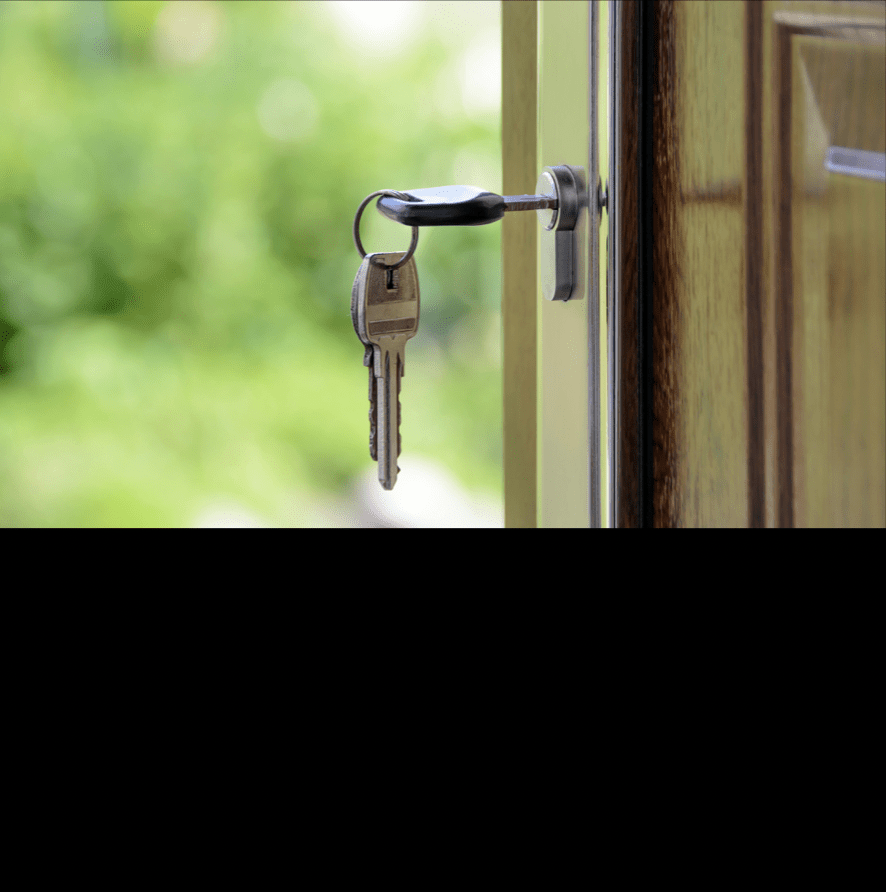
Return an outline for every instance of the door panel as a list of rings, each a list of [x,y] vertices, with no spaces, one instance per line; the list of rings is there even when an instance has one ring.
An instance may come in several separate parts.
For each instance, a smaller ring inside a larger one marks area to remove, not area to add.
[[[886,151],[886,48],[882,4],[828,4],[801,15],[787,4],[774,5],[775,63],[782,76],[777,108],[779,131],[790,142],[780,147],[784,176],[779,185],[780,267],[790,259],[791,267],[781,282],[780,349],[791,354],[792,364],[781,366],[783,407],[778,469],[781,479],[778,523],[785,526],[883,526],[886,521],[886,363],[883,344],[886,333],[886,223],[886,186],[881,182],[827,170],[830,147],[882,154]]]
[[[637,245],[634,259],[623,249],[613,274],[637,285],[636,319],[623,312],[618,320],[625,343],[635,343],[636,371],[622,363],[622,415],[637,420],[635,442],[622,441],[618,478],[624,486],[619,525],[692,526],[859,526],[886,524],[886,338],[884,253],[886,206],[883,183],[827,170],[830,148],[884,152],[884,23],[886,3],[695,2],[668,0],[639,6],[635,32],[619,35],[638,55],[637,111],[619,126],[637,151],[636,214],[630,210],[630,184],[622,184],[620,231]]]
[[[654,522],[656,526],[746,526],[756,506],[751,483],[752,465],[758,459],[757,445],[749,442],[748,394],[752,388],[747,343],[750,280],[745,277],[746,259],[742,250],[747,226],[742,198],[745,189],[744,112],[744,3],[677,3],[660,6],[654,33],[658,70],[654,85],[652,219],[651,261],[653,266],[652,327]]]

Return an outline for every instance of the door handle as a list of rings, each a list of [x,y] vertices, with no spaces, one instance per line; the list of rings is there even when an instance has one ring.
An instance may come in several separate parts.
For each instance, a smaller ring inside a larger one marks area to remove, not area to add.
[[[830,172],[857,177],[886,183],[886,154],[842,147],[833,146],[828,149],[824,167]]]

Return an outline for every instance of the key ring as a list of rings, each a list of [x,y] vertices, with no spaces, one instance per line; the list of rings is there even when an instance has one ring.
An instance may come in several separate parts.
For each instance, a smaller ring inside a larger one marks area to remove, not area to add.
[[[366,258],[366,254],[359,235],[359,223],[363,212],[367,204],[374,198],[380,196],[392,197],[407,201],[413,200],[407,194],[393,190],[384,189],[372,193],[366,197],[360,205],[356,213],[353,226],[353,235],[356,247],[362,258]],[[413,226],[410,246],[403,258],[396,263],[389,266],[383,264],[387,269],[394,270],[402,266],[409,261],[417,248],[419,227]]]

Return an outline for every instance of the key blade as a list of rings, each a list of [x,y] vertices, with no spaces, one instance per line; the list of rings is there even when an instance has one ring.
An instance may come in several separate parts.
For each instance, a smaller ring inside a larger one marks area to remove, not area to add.
[[[402,344],[395,344],[391,350],[382,349],[383,357],[383,376],[378,379],[378,428],[379,436],[377,441],[378,463],[378,478],[383,488],[388,491],[394,488],[399,470],[397,460],[399,451],[400,389],[400,381],[402,370]]]

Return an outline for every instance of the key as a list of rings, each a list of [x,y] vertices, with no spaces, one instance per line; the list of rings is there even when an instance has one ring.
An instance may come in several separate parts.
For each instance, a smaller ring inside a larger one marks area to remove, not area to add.
[[[482,225],[497,221],[510,211],[554,211],[559,207],[558,194],[552,178],[549,183],[543,183],[551,190],[546,194],[510,196],[502,196],[471,186],[448,186],[433,188],[408,190],[402,194],[409,196],[407,200],[388,195],[379,199],[377,209],[386,217],[402,224],[412,226],[459,226]]]
[[[593,198],[586,183],[584,169],[565,165],[545,167],[536,183],[535,194],[503,196],[472,186],[448,186],[404,191],[382,190],[375,208],[383,215],[396,222],[413,227],[414,233],[424,226],[474,226],[487,224],[502,219],[507,212],[535,210],[543,231],[540,241],[541,292],[547,300],[568,301],[576,294],[577,223],[581,209],[594,206],[594,221],[598,220],[602,201],[602,192],[596,183]]]
[[[418,276],[414,258],[395,270],[389,268],[405,256],[404,252],[366,254],[357,276],[352,294],[352,320],[360,340],[373,350],[370,361],[368,349],[363,360],[369,362],[375,385],[374,406],[371,410],[371,440],[374,440],[379,479],[384,489],[393,490],[399,470],[397,463],[401,445],[399,429],[401,410],[399,399],[401,382],[405,366],[405,344],[418,330],[420,307]],[[373,406],[373,387],[370,383],[370,402]]]
[[[404,253],[367,254],[357,275],[352,293],[352,322],[359,337],[367,347],[364,360],[370,367],[370,454],[379,462],[379,480],[386,491],[393,488],[398,475],[397,458],[400,452],[400,379],[404,372],[405,342],[417,332],[419,318],[419,293],[417,272],[413,258],[395,271],[386,266],[402,259]]]

